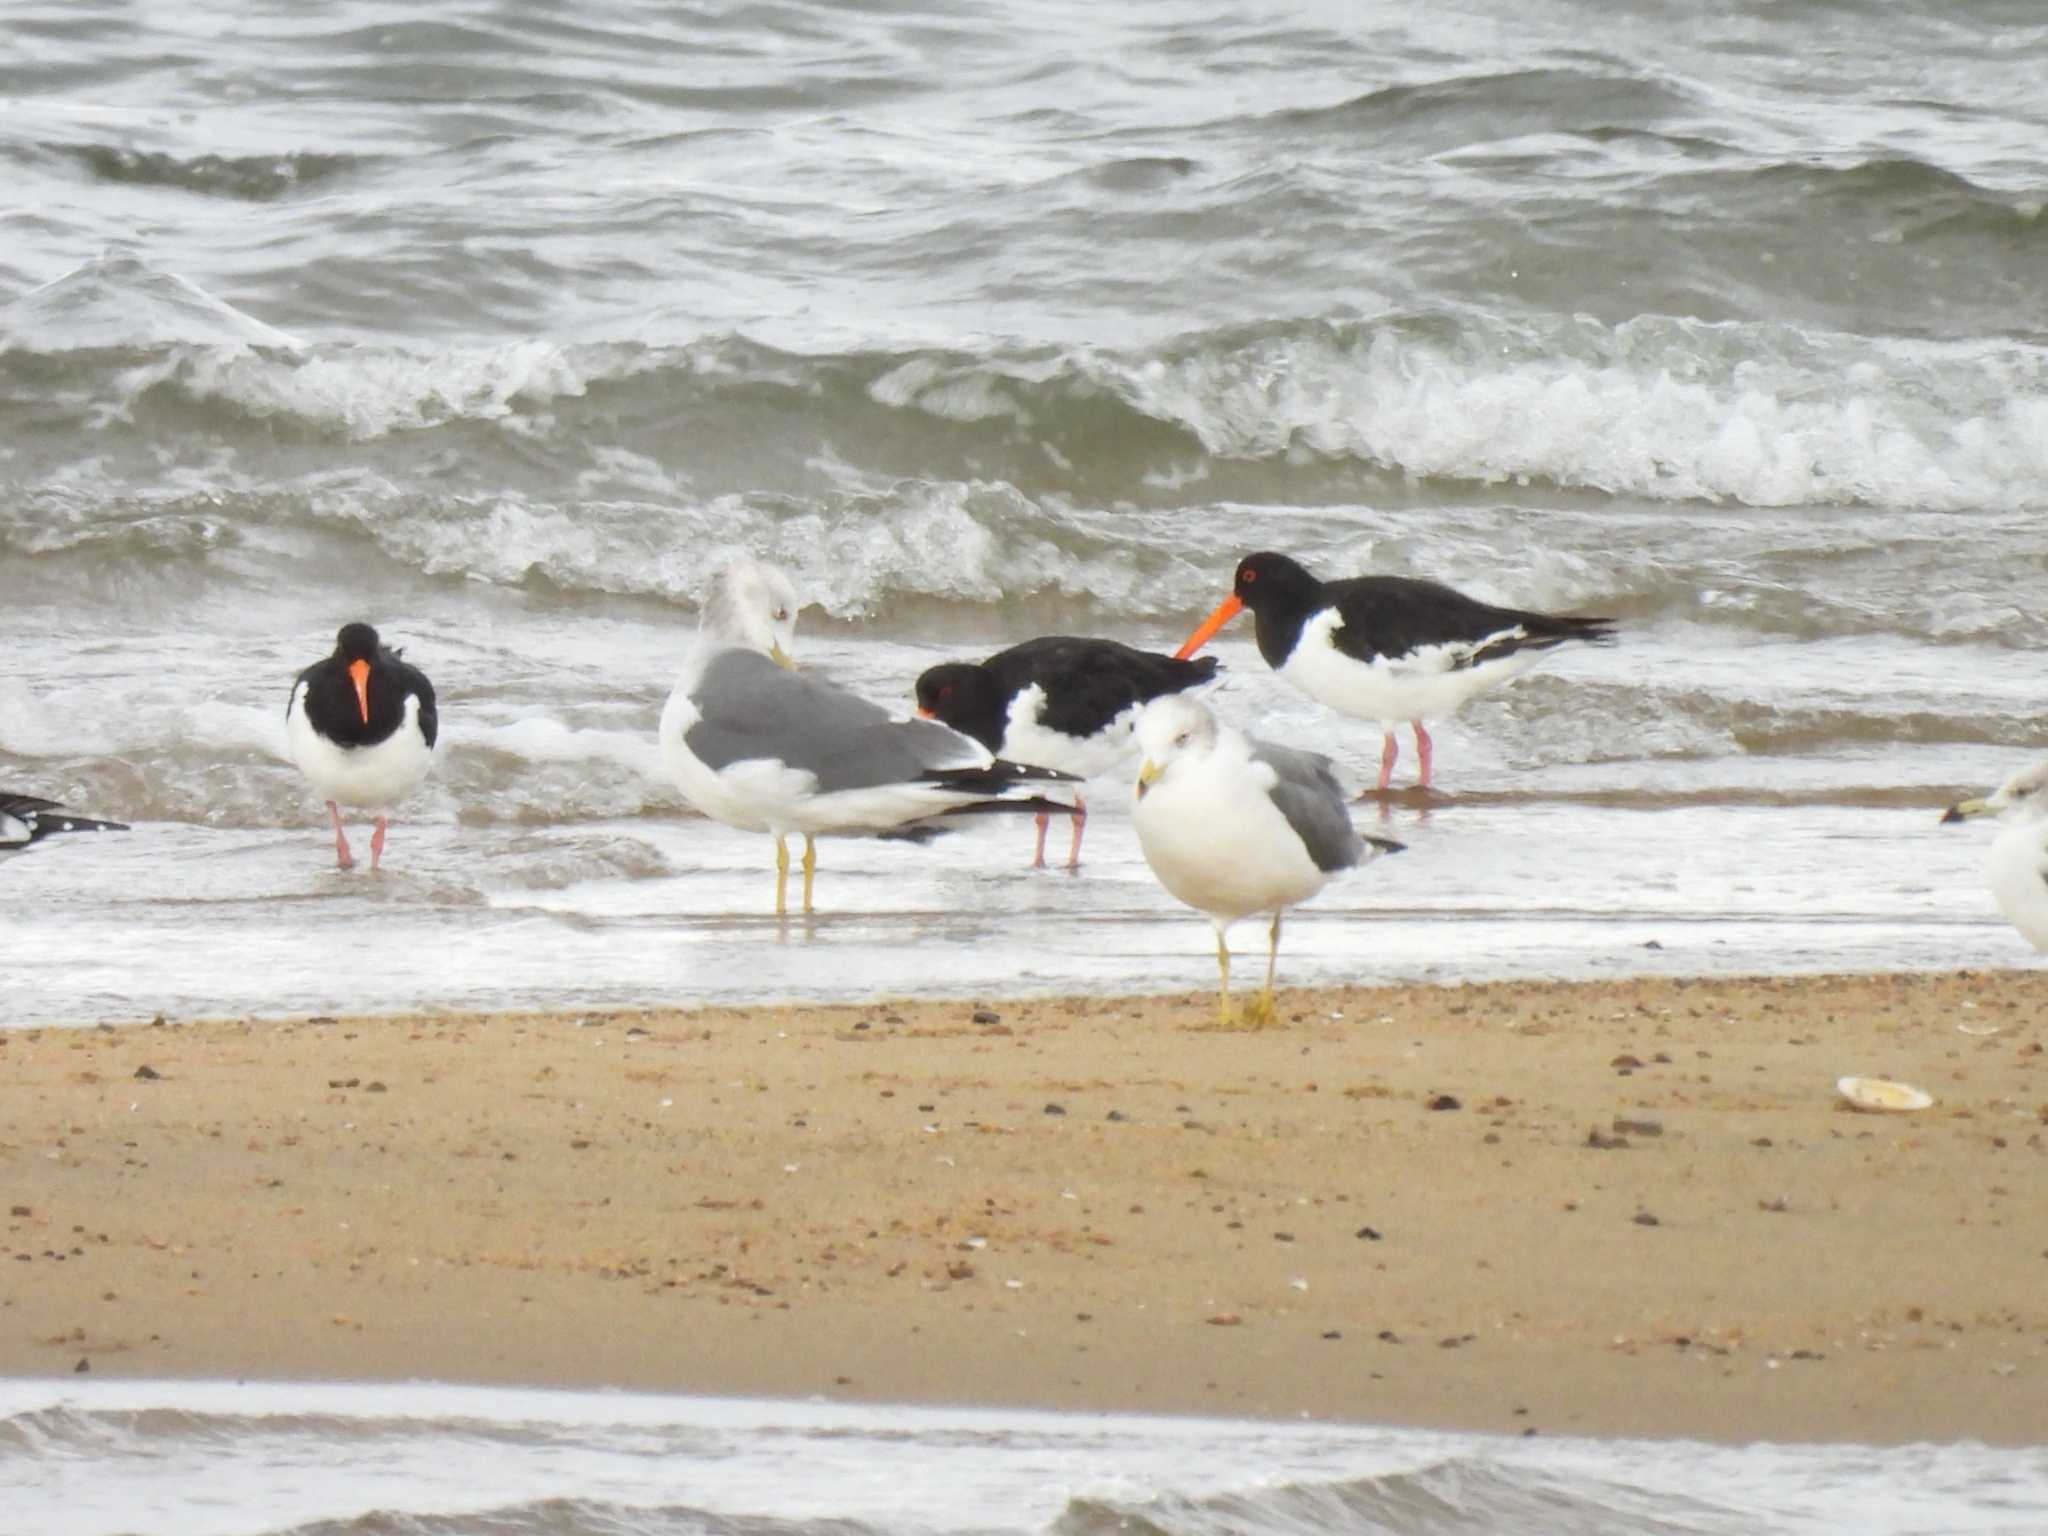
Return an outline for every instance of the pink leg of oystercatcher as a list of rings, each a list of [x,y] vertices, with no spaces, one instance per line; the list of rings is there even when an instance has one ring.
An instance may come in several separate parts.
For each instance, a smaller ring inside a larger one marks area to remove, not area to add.
[[[380,815],[375,822],[371,842],[371,872],[376,872],[380,862],[387,831],[388,817]]]
[[[1431,782],[1432,756],[1433,743],[1422,722],[1419,720],[1412,722],[1419,756],[1419,787],[1427,789]]]
[[[338,869],[347,870],[353,867],[354,860],[347,841],[343,824],[336,801],[326,802],[332,822],[335,836]]]
[[[1398,758],[1398,744],[1395,734],[1390,730],[1385,733],[1382,758],[1377,786],[1377,793],[1384,794],[1390,789],[1392,773]]]
[[[1087,813],[1081,794],[1076,793],[1073,798],[1073,808],[1071,816],[1072,830],[1072,842],[1067,867],[1069,871],[1079,870],[1079,856]]]
[[[1044,850],[1049,826],[1050,813],[1046,811],[1039,811],[1034,818],[1037,832],[1034,857],[1030,868],[1045,868]]]

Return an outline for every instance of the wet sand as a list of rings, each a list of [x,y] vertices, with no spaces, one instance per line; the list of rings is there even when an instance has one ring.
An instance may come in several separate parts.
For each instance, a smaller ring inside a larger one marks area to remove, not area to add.
[[[1367,1420],[1505,1431],[1798,1439],[2029,1441],[2048,1425],[2047,972],[1385,987],[1284,993],[1285,1027],[1257,1034],[1210,1031],[1210,997],[191,1023],[0,1032],[7,1114],[0,1126],[0,1374],[404,1378]],[[1917,1115],[1857,1114],[1835,1095],[1847,1072],[1907,1079],[1938,1100]]]

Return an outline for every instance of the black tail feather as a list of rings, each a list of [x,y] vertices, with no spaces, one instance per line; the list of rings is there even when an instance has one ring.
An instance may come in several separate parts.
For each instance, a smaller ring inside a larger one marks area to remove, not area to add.
[[[1037,796],[1019,799],[994,799],[974,802],[948,809],[940,814],[946,817],[1017,812],[1036,814],[1043,813],[1070,815],[1076,810],[1071,803],[1056,801]]]

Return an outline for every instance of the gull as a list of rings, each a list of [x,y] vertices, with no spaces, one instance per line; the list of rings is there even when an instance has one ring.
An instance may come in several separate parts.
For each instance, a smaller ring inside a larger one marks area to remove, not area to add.
[[[742,830],[771,833],[776,842],[776,914],[787,913],[788,835],[804,836],[802,911],[812,912],[816,836],[914,831],[935,817],[985,810],[1069,810],[1032,792],[1068,776],[995,759],[975,741],[935,721],[901,718],[823,678],[797,673],[791,657],[798,600],[787,575],[772,566],[746,559],[714,577],[701,612],[700,631],[665,706],[659,732],[665,766],[688,802],[707,817]]]
[[[2024,938],[2038,950],[2048,951],[2048,759],[2015,773],[1990,796],[1963,800],[1947,809],[1942,822],[1957,823],[1982,815],[2000,816],[2008,823],[1991,843],[1985,862],[1991,891],[1999,908]]]
[[[1259,1028],[1274,1024],[1273,983],[1283,913],[1317,893],[1335,875],[1381,853],[1400,851],[1403,844],[1359,835],[1349,818],[1343,791],[1324,756],[1256,740],[1223,723],[1201,702],[1176,694],[1150,703],[1138,720],[1137,739],[1144,756],[1135,787],[1133,822],[1144,857],[1170,895],[1206,914],[1215,928],[1219,974],[1219,1025]],[[1227,929],[1241,917],[1271,913],[1265,989],[1239,1013],[1230,1001]]]
[[[67,811],[56,801],[19,793],[0,792],[0,855],[8,855],[28,849],[47,837],[62,833],[130,830],[125,824],[76,816]]]

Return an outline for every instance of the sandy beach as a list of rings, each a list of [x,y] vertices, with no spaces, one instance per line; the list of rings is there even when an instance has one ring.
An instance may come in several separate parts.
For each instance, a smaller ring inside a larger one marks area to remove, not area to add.
[[[621,1013],[171,1022],[120,1028],[0,1030],[8,1113],[1,1128],[0,1373],[450,1380],[1366,1420],[1506,1431],[1799,1439],[2031,1441],[2048,1421],[2048,1209],[2038,1196],[2048,1138],[2048,973],[2008,973],[1325,989],[1284,994],[1285,1027],[1253,1035],[1208,1030],[1209,996]],[[1834,1091],[1849,1072],[1909,1080],[1938,1101],[1918,1114],[1856,1113]]]

